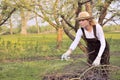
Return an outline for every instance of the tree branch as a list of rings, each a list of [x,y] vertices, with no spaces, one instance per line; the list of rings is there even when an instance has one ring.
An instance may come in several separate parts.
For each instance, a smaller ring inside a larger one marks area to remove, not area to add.
[[[115,21],[117,20],[111,20],[117,25],[120,25],[116,22]],[[119,20],[120,20],[120,19],[119,18]]]
[[[63,20],[62,22],[64,31],[71,40],[74,40],[75,38],[69,31],[65,26],[65,24]],[[87,48],[80,42],[79,41],[78,47],[85,53],[87,53]]]
[[[86,1],[81,3],[79,2],[81,5],[85,4],[92,1],[93,0],[88,0]]]
[[[8,15],[6,18],[7,19],[4,19],[1,23],[0,21],[0,26],[4,24],[10,17],[16,9],[15,7]]]
[[[79,14],[82,10],[82,5],[86,4],[87,3],[92,1],[93,0],[89,0],[82,2],[78,2],[78,7],[76,11],[76,16],[77,18]],[[75,31],[76,33],[79,28],[79,21],[76,20],[75,23],[75,29],[74,29]]]
[[[100,13],[100,16],[98,22],[102,27],[103,25],[103,21],[107,13],[107,10],[112,1],[115,1],[113,0],[105,0],[103,7]]]
[[[74,26],[69,23],[62,14],[61,17],[65,22],[68,26],[75,30]]]
[[[56,0],[53,7],[53,14],[55,22],[59,25],[56,25],[59,27],[60,24],[59,19],[57,14],[57,10],[54,8],[56,8],[58,4],[58,0]]]
[[[104,25],[115,17],[115,15],[112,16],[103,23],[102,25]]]

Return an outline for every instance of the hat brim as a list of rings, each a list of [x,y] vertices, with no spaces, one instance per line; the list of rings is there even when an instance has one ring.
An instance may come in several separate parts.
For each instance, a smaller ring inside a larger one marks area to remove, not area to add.
[[[80,20],[90,19],[94,19],[94,17],[83,17],[79,18],[79,17],[75,19],[79,21]]]

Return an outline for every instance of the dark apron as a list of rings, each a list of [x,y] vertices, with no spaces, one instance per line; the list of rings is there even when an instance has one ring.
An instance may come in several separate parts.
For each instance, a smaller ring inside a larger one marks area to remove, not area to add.
[[[96,26],[93,26],[93,29],[95,38],[90,39],[86,38],[86,36],[83,28],[81,28],[83,33],[83,38],[85,41],[87,46],[88,54],[88,59],[87,60],[89,64],[92,64],[96,57],[97,57],[100,47],[100,45],[101,45],[99,40],[97,39],[96,32]],[[107,64],[109,64],[110,55],[109,54],[109,46],[106,40],[106,46],[104,51],[102,55],[100,64],[102,65]]]

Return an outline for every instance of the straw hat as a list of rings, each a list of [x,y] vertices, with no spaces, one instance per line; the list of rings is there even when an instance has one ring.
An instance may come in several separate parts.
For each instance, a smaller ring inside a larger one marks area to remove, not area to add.
[[[76,19],[76,20],[80,20],[89,19],[93,19],[93,18],[88,12],[84,11],[85,12],[80,12],[77,18]]]

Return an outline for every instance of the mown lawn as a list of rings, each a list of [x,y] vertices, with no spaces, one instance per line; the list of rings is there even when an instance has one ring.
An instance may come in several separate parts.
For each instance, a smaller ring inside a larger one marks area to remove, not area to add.
[[[41,34],[37,35],[27,35],[29,36],[16,35],[10,36],[12,35],[2,36],[0,38],[0,80],[42,80],[42,78],[45,74],[50,73],[52,74],[53,73],[56,71],[62,70],[62,68],[66,65],[73,63],[74,63],[74,60],[71,59],[70,61],[62,61],[60,60],[60,56],[67,50],[69,46],[72,41],[66,36],[64,35],[63,37],[62,48],[58,50],[57,48],[56,50],[56,34]],[[120,62],[119,64],[120,58],[120,37],[120,33],[106,33],[105,35],[107,39],[110,44],[110,50],[112,54],[111,57],[111,64],[118,66],[120,66]],[[82,54],[81,50],[79,48],[75,48],[77,49],[73,52],[73,56],[75,54]]]

